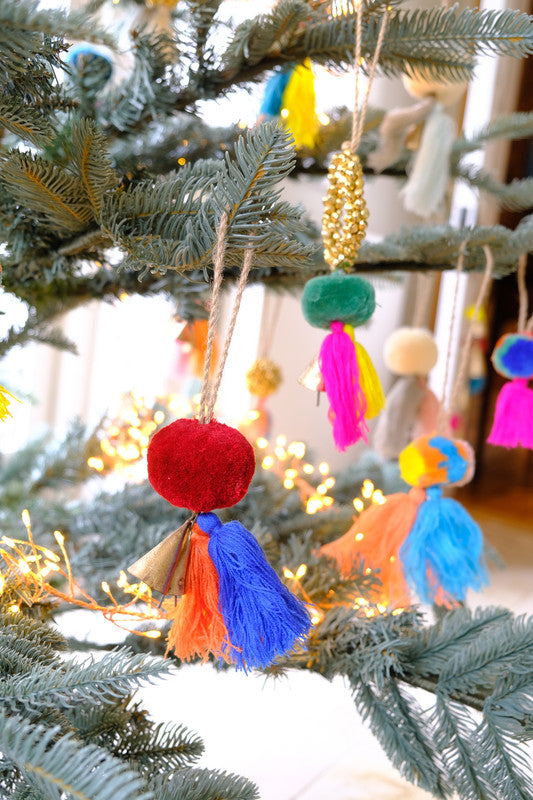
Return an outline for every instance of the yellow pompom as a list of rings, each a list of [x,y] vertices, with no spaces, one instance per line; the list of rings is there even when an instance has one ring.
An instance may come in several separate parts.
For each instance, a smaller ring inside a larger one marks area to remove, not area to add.
[[[246,385],[249,392],[260,397],[264,397],[276,391],[282,381],[282,375],[279,367],[273,360],[266,358],[256,360],[250,369],[246,372]]]
[[[313,149],[318,135],[319,124],[316,112],[316,101],[313,74],[310,60],[306,59],[303,63],[295,68],[288,82],[283,94],[281,115],[294,138],[296,149]]]

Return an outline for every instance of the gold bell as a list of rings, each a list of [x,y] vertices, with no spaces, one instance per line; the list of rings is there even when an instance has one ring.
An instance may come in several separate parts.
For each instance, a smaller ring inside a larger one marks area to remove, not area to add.
[[[183,594],[185,585],[185,577],[190,549],[193,523],[189,519],[186,523],[170,534],[161,542],[131,565],[128,570],[131,574],[145,583],[154,591],[159,592],[163,595],[172,595],[179,597]]]

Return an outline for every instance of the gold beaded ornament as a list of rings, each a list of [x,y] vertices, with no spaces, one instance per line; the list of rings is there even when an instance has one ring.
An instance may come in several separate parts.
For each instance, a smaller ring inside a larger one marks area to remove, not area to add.
[[[357,3],[356,10],[355,93],[351,140],[343,144],[342,151],[334,154],[328,171],[328,188],[324,203],[324,211],[322,221],[322,236],[324,248],[324,258],[333,271],[339,267],[349,269],[357,257],[362,242],[366,234],[367,222],[369,215],[363,193],[363,172],[360,160],[356,153],[362,136],[370,88],[378,61],[386,27],[387,10],[384,12],[372,61],[370,66],[368,82],[361,108],[359,110],[359,74],[361,62],[362,20],[361,3]]]
[[[345,264],[349,266],[357,256],[361,244],[365,236],[369,214],[363,194],[363,172],[359,157],[348,149],[334,154],[328,172],[328,190],[324,202],[324,211],[322,221],[322,234],[325,261],[334,269]]]

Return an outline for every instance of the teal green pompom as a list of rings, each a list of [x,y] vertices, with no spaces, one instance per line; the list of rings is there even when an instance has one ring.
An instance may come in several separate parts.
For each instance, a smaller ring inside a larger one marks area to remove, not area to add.
[[[328,330],[332,322],[337,321],[357,327],[361,325],[371,318],[375,308],[375,293],[371,284],[361,277],[341,272],[333,272],[327,275],[314,278],[308,281],[304,288],[302,300],[302,308],[305,319],[312,326]]]

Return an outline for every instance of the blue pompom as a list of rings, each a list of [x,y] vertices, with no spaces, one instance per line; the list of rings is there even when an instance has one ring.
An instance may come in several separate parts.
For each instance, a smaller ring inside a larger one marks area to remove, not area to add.
[[[454,440],[444,436],[435,436],[428,440],[430,445],[441,452],[445,457],[443,461],[439,463],[438,467],[445,467],[447,471],[447,482],[451,484],[459,482],[463,480],[469,469],[470,465],[466,458],[460,453],[456,443]]]
[[[260,114],[273,117],[279,116],[282,106],[282,101],[283,95],[293,71],[293,67],[275,72],[268,81],[265,88],[264,95],[260,109]]]
[[[499,339],[494,349],[491,359],[494,367],[500,374],[509,379],[520,378],[524,378],[528,379],[533,377],[533,338],[531,334],[523,333],[513,333],[511,334],[506,334]]]
[[[266,667],[277,657],[289,651],[298,643],[303,644],[311,624],[306,606],[285,586],[269,564],[258,542],[241,523],[234,520],[223,525],[214,513],[198,515],[197,522],[198,526],[209,535],[208,551],[219,576],[219,607],[224,620],[232,647],[231,655],[235,660],[237,668]]]
[[[459,502],[451,498],[444,498],[438,486],[426,490],[427,498],[419,507],[415,523],[400,550],[400,557],[406,578],[421,599],[426,602],[434,602],[438,588],[442,588],[448,598],[460,601],[464,600],[468,589],[479,590],[489,579],[483,556],[483,539],[481,529]]]

